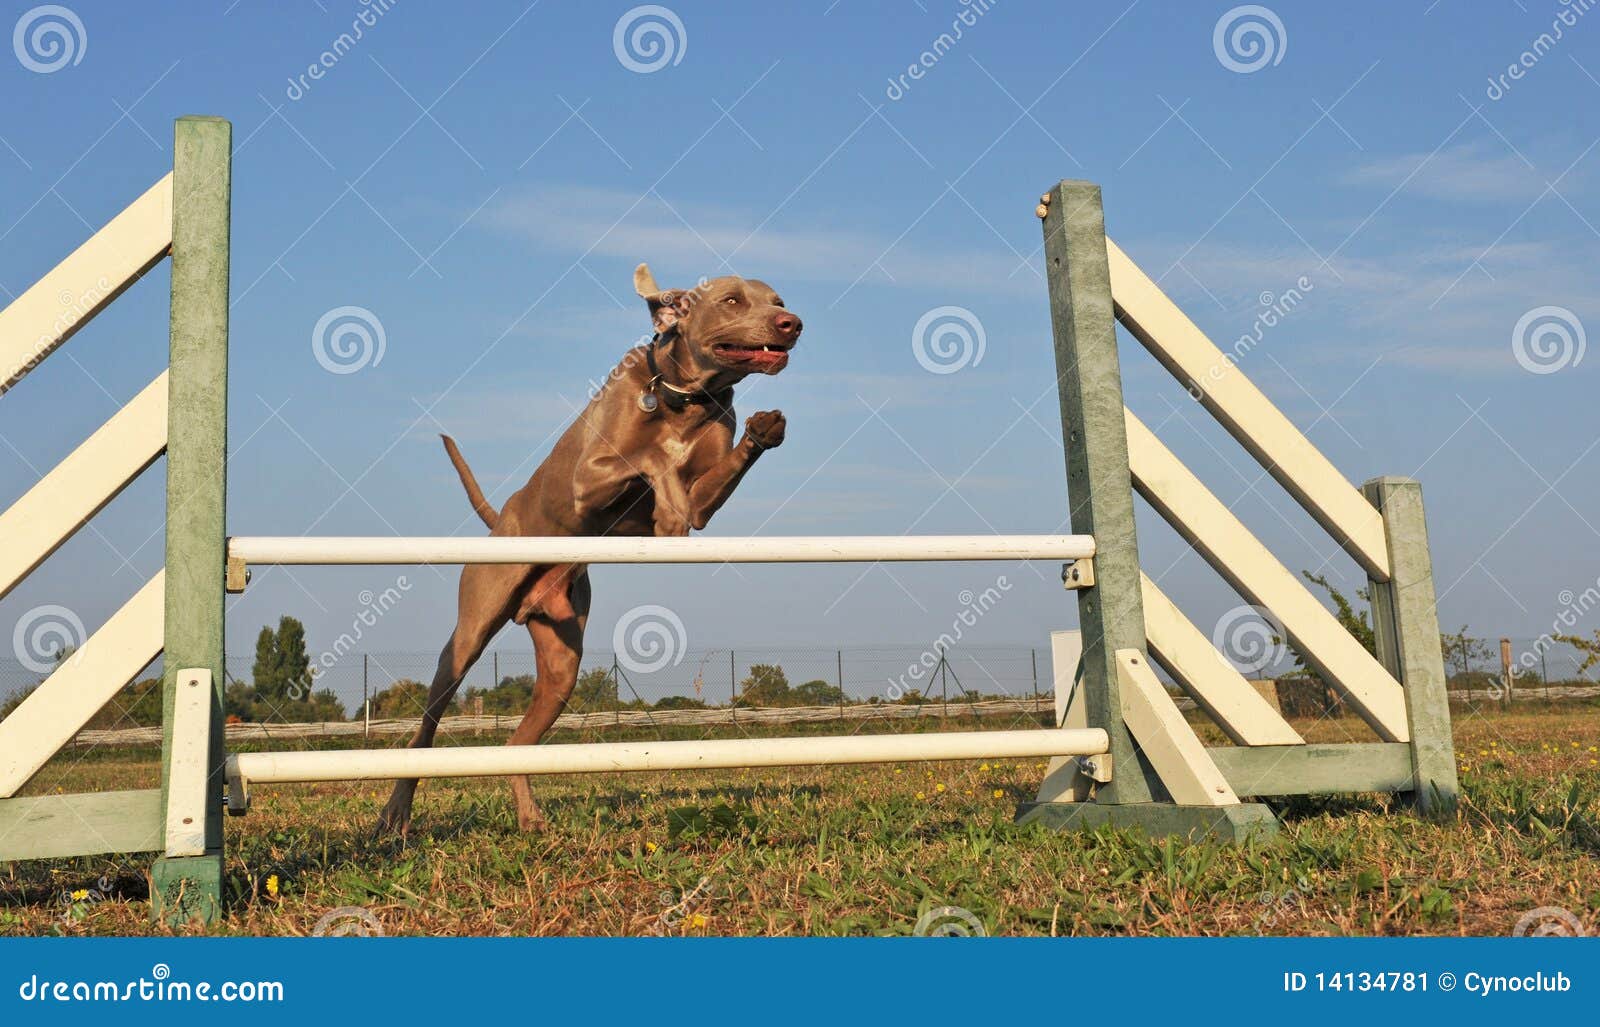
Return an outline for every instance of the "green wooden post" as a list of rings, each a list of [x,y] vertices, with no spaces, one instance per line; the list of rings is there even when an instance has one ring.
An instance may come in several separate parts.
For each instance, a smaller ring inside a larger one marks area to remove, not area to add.
[[[1378,658],[1403,685],[1411,738],[1413,801],[1423,813],[1445,815],[1454,811],[1458,798],[1456,764],[1421,488],[1415,480],[1399,477],[1380,477],[1364,483],[1363,492],[1384,517],[1391,574],[1390,582],[1369,581]]]
[[[1082,696],[1090,725],[1108,731],[1116,780],[1099,788],[1096,798],[1102,804],[1150,802],[1152,795],[1150,776],[1142,769],[1121,714],[1115,654],[1117,649],[1145,650],[1145,630],[1120,370],[1100,188],[1089,181],[1063,181],[1054,189],[1043,224],[1047,274],[1066,461],[1072,533],[1092,535],[1096,539],[1095,587],[1077,591],[1083,646]]]
[[[222,836],[224,637],[225,522],[231,170],[231,123],[212,117],[184,117],[175,126],[167,483],[163,803],[165,813],[173,741],[172,732],[178,671],[188,668],[210,669],[213,689],[206,810],[206,855],[160,858],[152,868],[152,902],[155,915],[163,920],[216,919],[222,912]]]
[[[1047,785],[1035,803],[1022,806],[1018,820],[1060,827],[1091,827],[1101,824],[1141,828],[1153,834],[1232,840],[1273,833],[1277,825],[1270,811],[1260,803],[1198,808],[1173,804],[1150,765],[1142,759],[1123,719],[1115,651],[1131,649],[1146,653],[1146,637],[1123,394],[1100,188],[1091,182],[1063,180],[1047,195],[1043,221],[1046,266],[1064,439],[1072,532],[1095,537],[1094,586],[1076,591],[1083,639],[1081,693],[1090,726],[1108,731],[1114,780],[1099,786],[1092,802],[1059,801],[1059,792]]]

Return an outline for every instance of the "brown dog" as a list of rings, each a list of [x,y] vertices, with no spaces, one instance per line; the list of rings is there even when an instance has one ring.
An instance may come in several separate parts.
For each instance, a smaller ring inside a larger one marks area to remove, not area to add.
[[[783,369],[803,327],[766,283],[731,276],[714,279],[692,290],[659,290],[646,264],[635,269],[634,288],[647,302],[657,336],[653,343],[630,351],[527,482],[496,513],[450,437],[443,440],[474,508],[496,536],[681,536],[705,527],[761,453],[782,443],[787,425],[781,411],[756,412],[745,423],[745,435],[734,444],[733,386],[750,373],[776,374]],[[591,593],[585,566],[468,565],[460,578],[457,626],[441,653],[424,714],[410,747],[430,747],[441,716],[468,671],[494,634],[510,620],[526,626],[535,647],[537,682],[531,705],[507,744],[536,744],[556,719],[576,684]],[[406,832],[418,780],[399,780],[379,822],[381,830]],[[512,778],[519,825],[527,831],[542,823],[526,777]]]

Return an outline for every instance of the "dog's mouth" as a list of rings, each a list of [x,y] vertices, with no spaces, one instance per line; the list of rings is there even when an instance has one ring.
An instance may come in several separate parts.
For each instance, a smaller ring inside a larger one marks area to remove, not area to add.
[[[716,343],[711,346],[713,355],[723,366],[738,370],[757,371],[768,374],[774,374],[786,367],[791,346],[780,343],[765,344]]]

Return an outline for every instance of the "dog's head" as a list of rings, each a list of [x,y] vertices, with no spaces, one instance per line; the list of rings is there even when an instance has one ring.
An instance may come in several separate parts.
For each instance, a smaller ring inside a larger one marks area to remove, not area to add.
[[[779,295],[765,282],[733,276],[716,277],[690,289],[659,289],[647,265],[640,264],[633,275],[636,292],[647,301],[655,331],[664,336],[673,332],[684,344],[682,351],[705,373],[742,376],[752,373],[776,374],[783,369],[802,331],[802,319],[785,308]]]

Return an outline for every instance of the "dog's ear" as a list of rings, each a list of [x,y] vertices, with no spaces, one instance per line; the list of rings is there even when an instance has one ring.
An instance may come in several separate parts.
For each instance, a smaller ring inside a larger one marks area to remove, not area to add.
[[[656,333],[664,333],[675,325],[688,312],[689,292],[680,289],[660,290],[647,264],[641,262],[634,271],[634,286],[637,294],[647,302]]]

